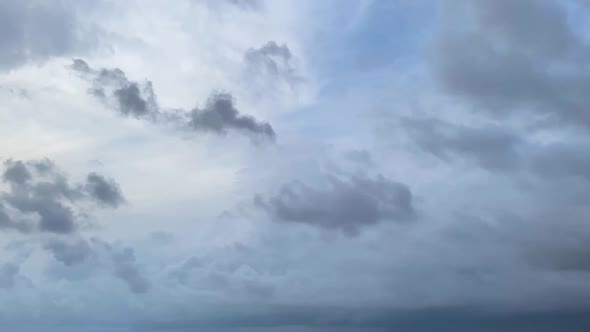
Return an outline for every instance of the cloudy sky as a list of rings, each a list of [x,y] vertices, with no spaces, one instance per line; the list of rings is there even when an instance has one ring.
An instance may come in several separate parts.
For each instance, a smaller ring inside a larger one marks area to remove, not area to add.
[[[0,330],[10,332],[173,332],[177,331],[278,332],[590,331],[590,2],[582,0],[129,0],[0,0]]]

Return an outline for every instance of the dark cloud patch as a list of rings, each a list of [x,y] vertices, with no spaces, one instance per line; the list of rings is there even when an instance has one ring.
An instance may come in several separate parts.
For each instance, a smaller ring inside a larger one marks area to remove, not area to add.
[[[324,187],[311,186],[300,182],[289,183],[283,186],[275,196],[265,200],[259,196],[255,197],[255,204],[264,210],[276,221],[306,224],[322,228],[342,231],[346,234],[353,235],[357,234],[361,228],[370,226],[383,221],[404,221],[412,218],[415,213],[412,200],[412,193],[404,184],[392,181],[380,176],[374,179],[368,178],[354,177],[343,179],[328,176]]]
[[[82,263],[93,253],[89,245],[85,240],[81,239],[71,242],[60,240],[55,239],[50,241],[45,245],[45,249],[51,252],[55,259],[63,263],[64,265],[69,266],[77,265]]]
[[[529,120],[558,120],[586,127],[590,125],[590,114],[587,106],[590,102],[587,88],[590,84],[590,44],[570,26],[567,11],[559,1],[531,0],[500,1],[490,0],[478,1],[455,1],[444,4],[442,15],[442,27],[438,30],[429,59],[434,76],[446,90],[475,104],[477,109],[496,114],[532,114],[537,116]]]
[[[26,0],[18,1],[0,0],[0,69],[11,69],[29,62],[40,62],[50,58],[91,50],[95,45],[97,32],[92,30],[80,16],[82,2],[76,2],[60,0],[48,2],[44,1]]]
[[[125,202],[125,200],[119,187],[117,183],[112,179],[107,179],[101,175],[96,173],[90,173],[87,177],[87,183],[86,188],[89,194],[97,201],[105,205],[112,207],[117,207]]]
[[[88,92],[93,95],[106,104],[118,110],[124,116],[129,116],[139,118],[149,119],[158,113],[158,107],[152,87],[149,81],[141,83],[130,81],[122,70],[118,68],[94,70],[83,60],[75,58],[69,68],[79,73],[84,77],[92,81],[92,86]]]
[[[190,126],[196,130],[206,130],[224,134],[229,130],[237,130],[252,133],[275,140],[275,133],[272,127],[267,123],[259,122],[252,117],[248,116],[240,115],[238,111],[234,106],[233,98],[228,94],[214,94],[209,99],[205,108],[201,109],[196,108],[190,112]]]
[[[405,118],[401,122],[404,129],[413,140],[422,150],[435,156],[446,162],[451,162],[458,158],[468,160],[483,168],[491,171],[514,172],[524,171],[546,181],[552,181],[558,178],[576,177],[590,179],[590,154],[585,147],[589,144],[587,138],[578,138],[564,139],[551,143],[538,142],[530,138],[526,139],[526,134],[505,126],[494,125],[474,126],[455,124],[432,118],[427,119]]]
[[[144,293],[148,292],[151,286],[149,281],[141,274],[136,264],[136,260],[134,250],[130,248],[126,248],[121,251],[112,253],[112,257],[114,266],[114,275],[124,281],[133,293]]]
[[[137,84],[131,84],[131,85],[121,88],[114,91],[114,95],[118,101],[119,107],[124,114],[127,115],[131,114],[137,117],[143,116],[149,112],[147,103],[141,95],[139,88]]]
[[[1,266],[0,267],[0,289],[8,289],[13,287],[15,283],[15,279],[20,270],[19,268],[16,264],[10,263],[8,263]]]
[[[232,96],[226,93],[212,93],[204,108],[196,107],[190,111],[178,110],[165,110],[158,106],[151,82],[139,83],[130,81],[121,69],[105,69],[97,70],[93,69],[83,60],[75,59],[69,67],[94,83],[89,92],[102,101],[118,110],[121,115],[144,119],[159,124],[170,124],[182,130],[197,132],[211,132],[219,134],[226,134],[230,131],[238,131],[249,135],[254,138],[275,139],[275,133],[271,125],[265,122],[261,122],[250,116],[240,114],[236,108]]]
[[[517,133],[506,127],[501,127],[497,125],[492,125],[485,127],[475,127],[464,125],[457,125],[434,119],[420,119],[406,118],[401,122],[404,128],[420,148],[444,160],[449,160],[455,157],[470,159],[480,166],[490,170],[512,170],[520,166],[521,160],[519,149],[525,143]]]
[[[22,161],[9,161],[5,163],[6,168],[3,175],[3,180],[8,183],[14,183],[12,184],[22,185],[31,179],[31,175],[29,171]]]
[[[78,224],[78,216],[81,211],[80,203],[87,201],[95,201],[102,205],[116,207],[124,200],[115,182],[111,180],[107,181],[102,176],[92,173],[88,176],[88,184],[79,183],[71,184],[69,180],[55,168],[52,162],[48,160],[32,161],[21,161],[7,160],[4,164],[5,168],[2,177],[4,182],[9,184],[8,190],[0,193],[0,226],[17,230],[23,232],[37,231],[66,234],[74,232]]]

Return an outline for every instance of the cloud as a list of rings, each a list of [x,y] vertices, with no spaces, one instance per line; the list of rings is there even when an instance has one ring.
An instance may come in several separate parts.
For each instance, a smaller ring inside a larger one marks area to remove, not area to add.
[[[401,122],[403,127],[420,148],[444,160],[449,160],[454,157],[467,158],[484,168],[494,171],[503,170],[513,170],[520,166],[521,158],[519,148],[527,143],[517,133],[509,128],[496,125],[477,127],[466,125],[457,125],[434,119],[405,118]]]
[[[94,70],[84,61],[80,59],[74,59],[69,68],[81,74],[83,78],[89,79],[92,83],[92,88],[88,91],[103,102],[119,111],[124,116],[129,116],[137,118],[147,118],[158,113],[158,105],[156,104],[154,92],[151,86],[151,82],[147,81],[141,84],[137,82],[130,81],[122,70],[118,68]]]
[[[136,264],[136,260],[134,250],[130,248],[124,248],[123,250],[114,252],[112,254],[112,259],[114,266],[114,275],[124,281],[132,292],[139,294],[148,292],[151,286],[149,281],[141,274]]]
[[[298,74],[294,64],[292,52],[286,44],[279,45],[274,41],[270,41],[258,48],[249,49],[244,56],[244,60],[246,64],[249,75],[266,75],[271,77],[276,80],[285,80],[289,85],[293,86],[303,81],[303,77]]]
[[[250,116],[240,114],[235,107],[233,97],[226,93],[212,93],[204,108],[196,107],[190,111],[180,110],[169,110],[163,109],[158,106],[151,82],[148,81],[142,84],[129,80],[123,71],[117,68],[109,69],[94,70],[84,61],[76,58],[70,66],[71,69],[79,73],[84,77],[91,80],[93,85],[89,92],[106,104],[116,109],[124,116],[130,116],[140,119],[144,119],[156,123],[173,125],[182,130],[187,130],[197,132],[211,132],[219,134],[226,134],[230,131],[242,132],[255,138],[262,138],[274,141],[276,135],[271,125],[265,122],[260,122]]]
[[[92,197],[97,201],[107,206],[115,208],[124,203],[125,201],[119,186],[115,181],[111,179],[107,179],[101,175],[96,173],[90,173],[87,177],[86,189],[90,195]]]
[[[529,121],[549,120],[565,122],[586,127],[590,126],[590,117],[586,107],[590,101],[585,89],[590,83],[590,71],[589,66],[590,44],[570,24],[567,11],[560,2],[528,0],[504,1],[485,0],[481,1],[455,1],[444,4],[442,15],[442,26],[436,33],[428,59],[434,78],[451,94],[464,98],[475,105],[475,109],[493,114],[508,115],[534,115]]]
[[[15,1],[5,0],[0,0],[0,70],[14,68],[29,62],[40,62],[55,57],[87,51],[95,47],[97,31],[88,25],[85,18],[80,15],[87,9],[82,2],[76,2],[60,0],[50,2],[30,0]]]
[[[51,252],[55,259],[63,263],[64,265],[69,266],[80,264],[86,260],[86,258],[92,254],[92,250],[86,240],[78,239],[72,242],[61,241],[54,238],[45,245],[45,249]]]
[[[0,289],[6,289],[11,288],[14,286],[16,277],[19,272],[20,268],[16,265],[12,263],[7,263],[1,266],[0,267]]]
[[[265,199],[260,196],[255,196],[255,204],[264,210],[275,220],[281,222],[300,223],[332,230],[338,230],[350,235],[356,235],[362,228],[377,224],[382,221],[405,221],[414,217],[414,212],[412,193],[406,185],[389,180],[382,176],[378,176],[374,179],[361,177],[353,177],[342,179],[331,176],[326,176],[324,186],[312,186],[299,182],[295,182],[283,185],[278,193],[269,199]]]
[[[81,237],[68,239],[62,236],[49,239],[44,246],[44,249],[51,253],[55,259],[66,269],[56,267],[49,269],[49,273],[58,274],[59,278],[63,278],[69,280],[78,281],[107,272],[114,277],[122,281],[132,293],[139,294],[147,293],[151,289],[151,284],[148,279],[144,276],[138,267],[134,249],[127,246],[123,246],[119,243],[108,242],[96,237],[92,237],[88,239]]]
[[[259,122],[252,117],[240,115],[238,111],[234,106],[233,99],[230,94],[214,94],[209,99],[205,108],[201,109],[193,109],[190,114],[190,126],[196,130],[204,130],[224,134],[229,130],[236,130],[259,134],[273,140],[276,134],[270,124]]]
[[[496,124],[477,125],[455,124],[432,118],[421,119],[417,118],[404,118],[401,122],[404,129],[416,144],[425,152],[432,154],[446,162],[452,162],[456,159],[468,160],[478,166],[493,172],[517,173],[523,171],[527,174],[532,174],[545,181],[551,181],[562,178],[575,177],[590,179],[590,153],[585,148],[589,143],[587,137],[569,137],[562,132],[553,131],[554,135],[564,136],[549,142],[527,138],[525,133],[509,127]]]
[[[24,232],[36,231],[67,234],[75,231],[79,224],[78,215],[81,211],[80,202],[89,201],[115,208],[123,201],[123,197],[116,183],[112,180],[107,180],[98,174],[92,173],[88,176],[86,184],[79,183],[71,184],[69,180],[55,168],[54,164],[50,160],[31,161],[9,160],[4,162],[5,168],[2,177],[4,182],[9,186],[7,191],[0,192],[0,226]]]

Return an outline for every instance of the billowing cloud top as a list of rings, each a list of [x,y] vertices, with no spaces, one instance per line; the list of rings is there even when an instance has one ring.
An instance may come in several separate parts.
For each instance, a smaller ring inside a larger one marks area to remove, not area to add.
[[[590,331],[590,257],[590,130],[590,4],[584,0],[444,0],[440,1],[258,0],[128,0],[0,0],[0,331],[94,332],[251,331],[310,332],[461,331]]]

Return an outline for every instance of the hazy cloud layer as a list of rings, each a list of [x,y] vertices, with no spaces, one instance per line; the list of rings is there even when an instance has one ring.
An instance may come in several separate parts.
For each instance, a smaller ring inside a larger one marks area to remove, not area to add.
[[[77,53],[89,50],[95,46],[97,32],[89,26],[82,15],[86,6],[83,2],[60,0],[50,2],[29,0],[16,1],[2,0],[0,4],[0,69],[10,69],[29,62],[38,62],[54,57]]]
[[[190,111],[178,110],[173,111],[164,109],[158,106],[151,82],[141,84],[129,80],[121,69],[108,69],[94,70],[84,61],[76,58],[70,68],[92,81],[93,85],[89,92],[105,103],[114,107],[123,115],[139,118],[166,125],[173,125],[182,130],[188,130],[198,132],[211,132],[219,134],[225,134],[229,131],[236,131],[271,140],[275,140],[275,133],[271,125],[265,122],[261,122],[250,116],[240,114],[234,105],[234,98],[228,93],[212,93],[204,108],[196,107]]]
[[[130,248],[124,248],[123,250],[111,252],[114,268],[114,275],[124,281],[133,293],[146,293],[150,288],[150,284],[148,280],[143,277],[136,265],[135,251]]]

